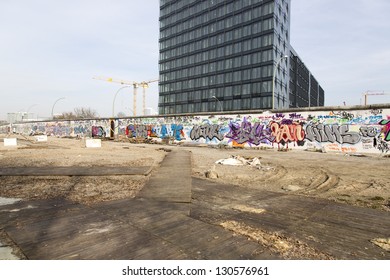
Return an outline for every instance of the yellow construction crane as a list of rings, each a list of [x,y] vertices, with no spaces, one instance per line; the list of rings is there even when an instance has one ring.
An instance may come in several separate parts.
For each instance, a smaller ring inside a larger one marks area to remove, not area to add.
[[[368,96],[371,95],[390,95],[390,93],[386,93],[383,91],[367,91],[361,95],[365,96],[364,97],[364,105],[368,105]]]
[[[155,80],[144,81],[140,83],[139,83],[142,88],[143,88],[143,114],[145,114],[146,104],[145,102],[146,98],[146,88],[149,88],[149,84],[154,82],[158,82],[159,80],[157,79]]]
[[[101,80],[109,82],[118,83],[122,84],[123,85],[132,85],[134,90],[133,95],[133,112],[134,116],[136,116],[137,104],[136,106],[137,96],[137,90],[140,85],[143,89],[143,114],[144,114],[146,106],[145,100],[146,96],[146,88],[148,88],[150,83],[156,82],[160,81],[158,79],[146,81],[139,82],[122,80],[118,79],[109,78],[97,76],[94,76],[93,79]]]

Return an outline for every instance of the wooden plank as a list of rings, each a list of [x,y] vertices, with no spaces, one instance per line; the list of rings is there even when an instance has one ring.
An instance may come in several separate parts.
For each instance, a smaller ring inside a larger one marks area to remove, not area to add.
[[[168,228],[163,231],[154,231],[153,233],[179,246],[185,250],[185,252],[189,252],[198,259],[248,259],[253,258],[255,252],[259,250],[261,246],[257,242],[249,241],[246,237],[238,236],[234,236],[231,232],[224,230],[221,226],[216,226],[186,217],[183,217],[181,221],[177,226]],[[268,252],[269,259],[273,259],[278,258],[273,254],[271,254],[266,248],[261,248],[262,249]]]
[[[370,238],[365,235],[368,234],[363,232],[357,233],[342,227],[330,227],[329,225],[310,223],[312,224],[303,224],[293,229],[296,235],[300,237],[301,241],[304,238],[304,242],[322,251],[331,255],[337,259],[350,259],[354,260],[359,259],[365,259],[369,260],[378,259],[390,259],[390,253],[376,246],[370,242]]]
[[[168,202],[185,202],[189,203],[191,200],[191,188],[192,184],[191,173],[191,154],[187,151],[182,150],[169,153],[162,162],[157,173],[154,173],[137,196],[137,197],[142,198]]]
[[[120,166],[116,167],[112,166],[99,166],[85,167],[81,166],[73,167],[75,166],[64,167],[54,166],[52,167],[12,167],[4,168],[0,169],[0,176],[103,176],[126,175],[142,175],[146,176],[151,172],[152,166],[146,166],[124,167]]]
[[[134,250],[137,246],[144,246],[149,240],[154,238],[151,235],[143,231],[128,225],[124,225],[108,233],[89,235],[89,239],[85,239],[78,235],[71,243],[75,248],[70,248],[72,250],[64,250],[64,253],[68,253],[68,255],[76,253],[78,259],[118,259],[122,258],[130,260]],[[67,258],[66,254],[59,257],[62,258]],[[69,243],[67,243],[65,247],[69,248]]]

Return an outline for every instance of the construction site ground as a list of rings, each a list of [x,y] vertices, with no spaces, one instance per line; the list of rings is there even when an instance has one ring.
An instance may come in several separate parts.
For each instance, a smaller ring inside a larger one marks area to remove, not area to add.
[[[85,139],[49,138],[47,142],[35,142],[34,138],[18,136],[18,147],[4,147],[0,142],[0,247],[11,252],[8,256],[24,259],[386,259],[390,259],[390,193],[389,158],[385,155],[362,155],[300,151],[278,151],[274,149],[236,149],[219,146],[209,147],[174,145],[134,144],[127,141],[102,141],[102,148],[85,148]],[[245,165],[228,165],[215,163],[224,159],[240,160]]]

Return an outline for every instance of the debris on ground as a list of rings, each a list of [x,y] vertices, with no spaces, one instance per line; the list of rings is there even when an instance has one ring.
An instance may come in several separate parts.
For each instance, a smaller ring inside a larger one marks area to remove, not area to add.
[[[294,185],[289,185],[287,186],[283,186],[282,189],[286,191],[290,191],[293,192],[298,191],[303,189],[304,188]]]
[[[215,179],[219,178],[219,176],[217,172],[215,170],[215,165],[213,165],[212,169],[209,170],[205,172],[205,177],[211,179]]]
[[[284,236],[278,233],[274,232],[269,232],[256,228],[252,227],[236,221],[226,221],[219,224],[224,228],[238,234],[246,236],[251,239],[268,248],[272,251],[281,255],[285,259],[309,259],[330,260],[335,259],[328,254],[321,252],[314,248],[313,248],[299,240]]]
[[[262,214],[266,212],[266,210],[261,208],[255,208],[244,205],[234,205],[231,207],[234,211],[235,210],[242,212],[258,214]]]
[[[231,156],[230,158],[224,159],[219,160],[215,162],[216,164],[227,165],[238,166],[249,165],[255,167],[260,167],[261,165],[260,159],[258,157],[250,158],[246,158],[238,155],[236,156]]]
[[[390,238],[379,238],[371,240],[372,243],[389,252],[390,252]]]

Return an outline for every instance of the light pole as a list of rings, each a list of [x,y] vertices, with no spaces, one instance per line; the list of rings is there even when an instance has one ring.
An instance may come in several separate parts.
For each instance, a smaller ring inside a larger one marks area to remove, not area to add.
[[[65,97],[60,97],[62,98],[57,99],[54,103],[52,107],[52,111],[51,114],[53,120],[54,118],[54,108],[57,102],[61,100],[65,99]]]
[[[133,116],[135,115],[133,110],[129,107],[125,107],[125,110],[129,110]]]
[[[276,72],[280,63],[281,63],[282,59],[287,59],[288,57],[288,55],[285,55],[283,56],[278,59],[274,70],[272,84],[272,109],[274,109],[275,105],[274,107],[275,100],[274,102],[275,98],[275,84]]]
[[[221,112],[223,112],[223,109],[221,101],[215,96],[212,96],[212,98],[216,99],[216,102],[217,100],[220,106]]]
[[[27,114],[26,112],[27,115],[27,118],[29,118],[29,113],[32,107],[36,106],[39,104],[35,104],[31,105],[27,110]]]
[[[114,108],[115,102],[117,95],[121,90],[125,88],[129,88],[129,87],[131,88],[132,86],[124,86],[120,88],[119,88],[115,94],[114,97],[112,107],[112,115],[113,119],[115,117],[114,112]]]

